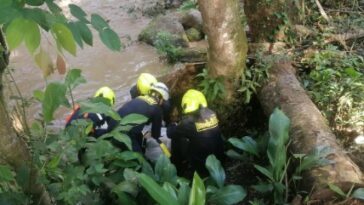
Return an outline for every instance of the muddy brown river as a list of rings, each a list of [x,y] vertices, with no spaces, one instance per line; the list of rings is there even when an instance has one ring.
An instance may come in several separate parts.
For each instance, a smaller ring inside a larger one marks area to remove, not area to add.
[[[117,108],[130,99],[129,94],[130,86],[134,84],[138,75],[143,72],[148,72],[157,75],[166,72],[169,66],[160,61],[159,56],[154,48],[148,45],[137,42],[137,37],[141,30],[148,24],[151,19],[147,17],[142,16],[138,10],[142,7],[143,1],[133,0],[62,0],[57,3],[63,8],[66,15],[69,17],[68,4],[73,3],[84,9],[88,14],[97,13],[105,18],[120,37],[125,46],[121,52],[113,52],[106,48],[99,39],[98,34],[94,32],[94,42],[92,47],[86,45],[83,49],[78,48],[76,57],[66,54],[67,68],[80,68],[87,81],[87,83],[76,88],[73,93],[76,100],[84,99],[93,95],[96,89],[105,85],[114,89],[117,96],[117,100],[115,108]],[[10,68],[14,68],[14,74],[15,80],[23,96],[27,98],[31,97],[34,90],[44,88],[46,83],[39,68],[37,68],[33,59],[27,51],[24,45],[12,53]],[[32,103],[27,109],[27,117],[30,121],[38,115],[41,110],[41,105],[38,103]],[[55,124],[61,126],[64,124],[64,116],[69,113],[69,109],[61,109],[56,114]],[[55,46],[48,42],[47,38],[42,38],[42,47],[49,53],[55,53]],[[49,82],[55,80],[61,80],[65,77],[56,72],[46,80]],[[57,55],[52,55],[54,62]]]

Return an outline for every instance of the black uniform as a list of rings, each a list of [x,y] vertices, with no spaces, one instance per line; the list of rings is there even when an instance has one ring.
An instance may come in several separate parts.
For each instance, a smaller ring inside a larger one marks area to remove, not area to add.
[[[207,108],[202,108],[195,113],[185,116],[177,126],[169,126],[167,129],[167,134],[172,140],[172,162],[179,168],[183,168],[182,161],[187,159],[193,171],[197,171],[201,176],[207,175],[207,171],[205,167],[205,162],[208,155],[213,154],[221,161],[224,159],[223,142],[218,124],[218,120],[215,113],[211,110]]]
[[[127,133],[130,137],[132,142],[133,151],[137,151],[138,152],[143,153],[142,145],[143,137],[142,131],[145,125],[152,123],[152,132],[151,132],[153,139],[154,137],[157,141],[160,136],[161,127],[162,121],[162,111],[161,107],[153,97],[147,96],[140,96],[130,101],[123,106],[117,111],[120,116],[124,117],[130,114],[139,114],[143,115],[149,119],[145,123],[135,126]]]
[[[111,131],[117,125],[117,121],[110,117],[103,114],[97,113],[87,113],[81,114],[79,106],[72,114],[66,123],[66,127],[70,125],[72,121],[79,119],[88,119],[92,121],[93,123],[93,127],[92,131],[90,135],[96,138],[97,138]]]
[[[171,104],[170,100],[166,101],[164,101],[162,105],[163,117],[163,119],[167,126],[169,124],[171,120],[170,121]],[[132,99],[137,98],[135,97],[141,96],[141,95],[138,90],[136,85],[135,85],[129,90]]]

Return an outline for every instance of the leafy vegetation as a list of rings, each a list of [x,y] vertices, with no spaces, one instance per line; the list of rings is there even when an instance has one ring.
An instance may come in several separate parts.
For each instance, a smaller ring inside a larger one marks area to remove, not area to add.
[[[196,9],[198,8],[198,4],[197,0],[186,0],[188,1],[184,1],[182,5],[177,9],[180,11],[186,11],[192,9]]]
[[[208,102],[213,102],[216,100],[223,99],[225,95],[225,88],[223,82],[223,78],[221,77],[214,78],[209,75],[207,69],[204,69],[202,73],[198,74],[196,77],[201,79],[199,80],[201,80],[198,86],[200,89],[204,94],[205,95]]]
[[[183,48],[174,46],[174,42],[173,44],[174,39],[171,33],[165,32],[159,32],[157,36],[157,39],[155,45],[159,53],[165,55],[169,63],[173,63],[178,62],[181,57],[182,53],[182,49]]]

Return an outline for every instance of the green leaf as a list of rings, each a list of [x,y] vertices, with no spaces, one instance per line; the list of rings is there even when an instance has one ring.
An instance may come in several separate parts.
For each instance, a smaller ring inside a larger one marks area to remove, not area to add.
[[[0,3],[0,8],[5,8],[11,6],[12,2],[12,0],[1,0]]]
[[[119,194],[117,194],[122,192],[128,193],[135,197],[138,193],[138,190],[137,183],[130,181],[123,181],[121,182],[112,188],[112,192],[116,193],[118,196]]]
[[[100,32],[105,29],[110,27],[109,26],[108,24],[100,15],[96,14],[92,14],[91,17],[91,23],[94,28]]]
[[[26,20],[22,18],[15,18],[6,29],[6,31],[5,33],[8,46],[10,50],[13,50],[19,46],[23,40],[26,32],[27,32],[25,29]]]
[[[92,113],[101,113],[111,117],[112,118],[116,120],[120,120],[120,117],[118,113],[113,110],[110,106],[104,103],[100,102],[96,103],[90,102],[81,102],[79,103],[81,108],[80,111],[82,113],[87,113],[85,112]]]
[[[70,29],[76,42],[79,46],[81,48],[83,48],[83,42],[80,29],[78,27],[75,22],[70,22],[69,21],[68,26]]]
[[[164,182],[163,185],[163,189],[166,191],[177,200],[177,195],[175,189],[175,187],[169,183],[168,182]]]
[[[47,31],[49,30],[49,25],[46,18],[46,14],[50,14],[48,12],[38,8],[24,8],[22,11],[24,15],[25,18],[30,19],[34,21],[38,24],[44,29]]]
[[[355,190],[351,196],[353,198],[364,200],[364,188],[359,188]]]
[[[93,45],[93,36],[91,31],[85,23],[81,22],[76,22],[76,26],[77,26],[82,38],[84,42],[91,46]]]
[[[117,200],[119,204],[135,205],[136,205],[138,204],[134,201],[136,200],[134,199],[125,193],[123,192],[117,192],[119,191],[115,192],[118,198]]]
[[[258,165],[254,165],[254,166],[257,170],[263,174],[271,180],[273,181],[274,180],[273,175],[270,171],[263,167]]]
[[[79,69],[73,69],[69,70],[66,76],[65,81],[65,85],[70,88],[73,89],[79,85],[86,82],[85,78],[81,75],[81,72],[83,72]]]
[[[189,197],[191,189],[192,188],[190,188],[188,183],[183,183],[179,185],[181,186],[180,187],[178,191],[178,201],[180,205],[184,205],[188,204]]]
[[[102,41],[107,47],[113,51],[120,51],[121,49],[121,42],[119,37],[117,33],[116,33],[112,30],[109,28],[107,28],[103,30],[99,33]]]
[[[14,177],[10,167],[5,165],[0,165],[0,182],[9,182],[15,179],[14,178]]]
[[[130,114],[126,116],[121,119],[120,124],[123,125],[133,124],[134,125],[145,123],[148,119],[143,115],[137,114]]]
[[[40,102],[43,102],[44,98],[44,92],[40,90],[35,90],[33,93],[33,97]]]
[[[236,185],[229,185],[220,189],[214,194],[210,197],[209,202],[212,202],[212,204],[223,205],[227,205],[236,204],[240,202],[245,198],[247,194],[244,188],[240,186]]]
[[[33,54],[35,50],[39,47],[41,38],[40,31],[38,26],[37,23],[31,20],[26,20],[24,26],[27,31],[25,34],[25,42],[28,49],[31,54]]]
[[[120,132],[116,131],[117,132],[112,132],[110,133],[115,140],[116,138],[116,140],[125,144],[129,150],[132,150],[132,145],[130,137],[125,134],[124,134]]]
[[[256,185],[252,186],[255,190],[261,193],[265,193],[272,192],[273,190],[273,185],[271,184],[258,184],[260,185]]]
[[[33,6],[42,6],[40,5],[44,4],[44,0],[25,0],[26,4]]]
[[[5,24],[15,19],[16,18],[21,16],[23,14],[16,9],[11,7],[5,7],[1,8],[1,3],[0,6],[0,24]]]
[[[68,101],[66,97],[66,89],[65,85],[60,83],[55,82],[49,84],[46,89],[42,106],[43,114],[45,122],[50,122],[53,118],[53,114],[58,107],[63,104],[64,105],[69,105]]]
[[[197,173],[196,171],[194,174],[192,188],[190,194],[189,201],[189,205],[205,205],[205,194],[205,187],[202,180],[201,179]]]
[[[345,69],[345,73],[348,75],[352,78],[357,78],[361,76],[361,73],[355,70],[353,67],[350,67]]]
[[[231,144],[237,148],[247,152],[256,156],[258,156],[258,148],[257,144],[251,137],[247,136],[246,136],[241,139],[235,138],[229,138],[228,140]]]
[[[219,160],[213,155],[209,155],[206,161],[206,167],[208,170],[212,178],[218,186],[218,187],[222,188],[224,184],[225,180],[225,172]]]
[[[58,5],[53,2],[53,0],[45,0],[48,7],[50,11],[54,14],[58,14],[62,12],[62,10]]]
[[[148,176],[144,174],[140,174],[139,177],[139,182],[141,185],[149,194],[155,201],[161,205],[178,205],[178,201],[169,193],[166,191],[156,183],[153,179]]]
[[[328,184],[329,188],[333,191],[338,194],[342,197],[346,197],[346,195],[342,190],[341,188],[333,184],[329,183]]]
[[[87,15],[81,8],[74,4],[69,4],[70,11],[73,16],[82,21],[88,23],[88,20],[85,18]]]
[[[70,53],[75,56],[76,54],[76,44],[72,33],[68,27],[61,23],[55,23],[51,28],[51,30],[54,35],[56,42],[57,40],[57,46],[58,44],[60,45],[66,50]]]
[[[160,155],[160,156],[157,161],[155,167],[155,174],[159,180],[159,181],[164,182],[168,182],[174,185],[178,184],[177,183],[177,171],[175,167],[165,155]]]

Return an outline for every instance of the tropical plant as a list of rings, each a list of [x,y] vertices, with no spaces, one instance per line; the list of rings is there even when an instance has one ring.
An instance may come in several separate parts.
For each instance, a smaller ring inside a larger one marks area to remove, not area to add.
[[[206,97],[208,102],[212,102],[218,99],[223,99],[225,95],[225,89],[222,77],[212,78],[208,73],[208,71],[205,67],[201,73],[196,76],[198,78],[200,78],[200,82],[198,85],[198,86],[204,94]]]
[[[182,53],[182,49],[183,48],[174,46],[174,38],[172,34],[168,32],[159,32],[157,35],[157,39],[155,43],[155,46],[160,54],[165,55],[169,63],[173,63],[178,62],[181,57]]]

